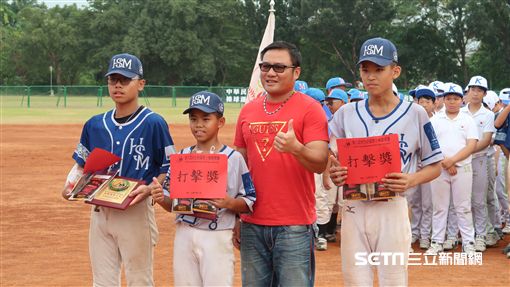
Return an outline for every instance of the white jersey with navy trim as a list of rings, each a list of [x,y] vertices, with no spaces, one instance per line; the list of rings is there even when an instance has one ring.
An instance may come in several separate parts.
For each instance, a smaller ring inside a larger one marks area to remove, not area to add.
[[[161,174],[167,172],[169,164],[169,158],[170,154],[175,153],[174,143],[171,137],[167,123],[163,118],[146,107],[144,107],[134,118],[125,123],[121,124],[114,119],[115,109],[109,111],[103,114],[97,115],[88,120],[85,124],[82,131],[80,142],[73,154],[73,158],[80,166],[84,166],[86,160],[90,152],[95,148],[101,148],[111,152],[122,158],[121,161],[111,166],[110,171],[118,170],[120,176],[143,180],[148,184],[152,181],[152,177],[156,177]]]
[[[235,198],[241,197],[246,203],[251,211],[253,211],[253,206],[256,200],[256,194],[253,182],[247,166],[243,157],[240,153],[225,145],[218,152],[228,156],[227,179],[227,193],[230,197]],[[227,209],[219,209],[215,228],[211,228],[211,220],[198,218],[190,215],[176,215],[176,222],[181,222],[191,224],[189,225],[200,229],[213,230],[219,230],[234,229],[236,218],[235,213]],[[180,154],[188,154],[192,152],[194,145],[181,150]],[[164,193],[166,196],[170,196],[171,191],[169,192],[166,188],[170,186],[164,183]],[[172,171],[170,166],[165,182],[169,181],[169,173]]]
[[[433,128],[425,109],[419,105],[407,102],[401,100],[391,113],[383,117],[376,117],[371,114],[368,105],[368,100],[363,100],[354,103],[350,103],[343,106],[335,113],[330,125],[334,137],[339,138],[358,138],[391,134],[398,134],[399,138],[402,167],[401,169],[403,173],[412,173],[416,172],[418,164],[421,160],[421,166],[425,166],[439,161],[443,159],[439,144]]]

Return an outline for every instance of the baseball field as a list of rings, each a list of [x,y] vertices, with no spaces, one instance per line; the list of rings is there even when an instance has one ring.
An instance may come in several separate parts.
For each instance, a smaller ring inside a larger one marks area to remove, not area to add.
[[[1,184],[0,201],[0,255],[0,286],[91,286],[91,272],[88,253],[88,231],[90,206],[81,202],[68,202],[61,198],[60,193],[69,168],[73,165],[72,154],[80,136],[82,125],[91,116],[108,109],[111,105],[107,98],[102,108],[73,106],[66,108],[57,108],[52,104],[43,105],[44,99],[33,99],[42,103],[29,108],[19,106],[19,98],[2,96],[0,135],[0,180]],[[425,265],[425,258],[417,256],[419,265],[409,267],[409,286],[510,286],[510,261],[500,252],[510,241],[510,234],[496,246],[485,251],[479,265],[463,266],[450,264],[446,265]],[[156,213],[160,236],[155,252],[154,271],[156,286],[172,286],[172,252],[174,228],[173,216],[157,206]],[[150,99],[150,107],[164,116],[170,125],[170,131],[178,149],[194,143],[188,129],[186,116],[182,115],[186,102],[182,101],[175,107],[170,107],[170,101],[163,99]],[[343,286],[339,242],[328,244],[328,251],[316,252],[316,286]],[[239,111],[239,103],[226,106],[227,126],[219,133],[224,143],[232,145],[236,117]],[[239,254],[237,253],[235,285],[240,287]],[[421,252],[417,246],[413,246],[416,252]]]

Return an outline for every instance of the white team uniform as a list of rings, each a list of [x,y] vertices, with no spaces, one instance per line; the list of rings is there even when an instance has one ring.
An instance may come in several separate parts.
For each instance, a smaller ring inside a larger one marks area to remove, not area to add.
[[[176,229],[173,250],[173,269],[175,286],[233,286],[235,258],[232,241],[232,230],[235,225],[236,218],[235,213],[227,209],[219,209],[218,218],[214,225],[212,220],[198,218],[188,215],[176,215]],[[252,212],[255,199],[255,190],[246,164],[241,154],[225,145],[219,152],[228,156],[228,163],[227,194],[233,198],[242,198]],[[191,153],[193,147],[188,147],[180,152],[186,154]],[[167,197],[171,194],[165,188],[164,192]]]
[[[496,148],[492,145],[490,145],[487,154],[488,177],[487,202],[488,218],[489,218],[487,227],[488,233],[495,233],[495,228],[502,229],[501,221],[499,203],[495,188],[496,184],[496,172],[497,168],[495,158]]]
[[[430,240],[431,235],[432,221],[432,208],[431,187],[431,183],[427,182],[409,190],[406,193],[406,197],[408,201],[408,204],[411,210],[411,225],[412,237],[416,239]]]
[[[343,206],[342,191],[342,187],[335,186],[329,178],[331,189],[326,189],[323,184],[323,174],[315,174],[315,188],[316,207],[317,217],[316,224],[326,224],[330,221],[333,210],[335,205],[337,205],[341,208]],[[329,143],[329,146],[331,151],[336,154],[337,150],[336,142]]]
[[[506,187],[506,177],[508,161],[503,152],[501,150],[497,164],[497,171],[498,171],[496,179],[496,191],[501,209],[500,208],[501,214],[501,220],[502,226],[505,222],[507,226],[510,225],[510,210],[509,206],[508,195]]]
[[[488,175],[487,162],[487,153],[489,146],[483,150],[475,153],[472,156],[473,185],[472,190],[472,210],[475,229],[475,234],[478,236],[487,236],[487,230],[488,221],[487,202]],[[478,132],[478,138],[481,140],[484,134],[496,132],[494,125],[494,113],[482,106],[480,108],[477,112],[473,113],[469,112],[469,104],[462,108],[461,107],[461,112],[468,114],[474,119]]]
[[[342,267],[344,276],[344,286],[373,286],[373,266],[367,265],[357,265],[358,260],[355,256],[360,253],[391,252],[403,255],[403,264],[382,264],[377,266],[378,272],[379,286],[407,285],[407,262],[411,239],[411,233],[409,221],[407,202],[403,195],[387,201],[362,201],[346,200],[342,213],[341,244]],[[425,110],[417,104],[401,101],[393,111],[384,117],[377,118],[372,115],[369,108],[367,99],[359,102],[346,104],[336,112],[330,126],[333,134],[332,141],[336,138],[350,138],[376,136],[391,134],[399,135],[401,161],[403,173],[415,173],[419,159],[424,167],[443,159],[432,125]]]
[[[432,241],[442,244],[445,238],[447,220],[450,203],[452,202],[459,228],[461,232],[463,243],[467,244],[474,242],[474,230],[471,209],[471,188],[473,179],[471,165],[471,155],[465,159],[456,163],[457,174],[452,176],[443,168],[440,176],[431,182],[433,207],[433,216]],[[452,157],[467,145],[467,139],[478,139],[477,130],[473,119],[464,113],[460,112],[454,119],[450,119],[445,113],[440,113],[433,116],[431,120],[443,153],[445,157]]]

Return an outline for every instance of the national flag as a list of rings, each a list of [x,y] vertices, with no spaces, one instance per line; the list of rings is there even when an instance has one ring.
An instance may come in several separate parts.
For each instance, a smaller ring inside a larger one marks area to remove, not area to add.
[[[252,73],[250,84],[248,89],[248,93],[245,104],[263,95],[265,92],[261,83],[260,76],[259,59],[261,51],[267,46],[272,43],[274,38],[275,22],[274,7],[273,9],[274,2],[272,2],[271,9],[270,7],[268,20],[264,34],[260,44],[255,63]]]

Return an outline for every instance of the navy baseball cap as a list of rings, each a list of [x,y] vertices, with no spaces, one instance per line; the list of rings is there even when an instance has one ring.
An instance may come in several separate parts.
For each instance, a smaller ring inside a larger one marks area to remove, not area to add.
[[[361,47],[360,52],[359,60],[357,63],[357,65],[364,61],[369,61],[374,63],[380,66],[387,66],[393,63],[398,63],[398,57],[397,50],[394,44],[390,41],[386,39],[378,37],[379,38],[373,38],[365,41]]]
[[[321,102],[325,100],[325,95],[323,91],[317,88],[309,88],[303,92],[305,93],[305,94],[311,97],[316,100],[316,101]]]
[[[425,86],[426,87],[420,87],[416,88],[415,93],[414,93],[416,98],[418,99],[425,96],[432,97],[430,98],[435,99],[436,95],[433,89],[430,88]]]
[[[340,86],[351,87],[352,85],[351,83],[345,82],[345,80],[343,78],[339,77],[334,77],[330,79],[329,79],[326,84],[326,89],[328,90],[332,88]]]
[[[114,55],[111,59],[109,63],[108,72],[104,75],[106,77],[112,74],[120,74],[128,78],[132,79],[136,77],[143,78],[143,69],[141,61],[135,56],[127,53],[122,54]]]
[[[408,94],[414,98],[415,97],[417,97],[416,92],[421,89],[428,88],[427,86],[421,84],[419,85],[414,89],[409,91]]]
[[[210,92],[206,91],[202,91],[192,95],[190,99],[189,108],[184,111],[183,114],[190,113],[192,109],[198,109],[206,113],[218,113],[223,115],[224,111],[224,105],[222,100],[217,94]]]

